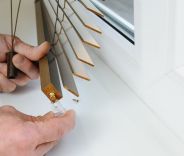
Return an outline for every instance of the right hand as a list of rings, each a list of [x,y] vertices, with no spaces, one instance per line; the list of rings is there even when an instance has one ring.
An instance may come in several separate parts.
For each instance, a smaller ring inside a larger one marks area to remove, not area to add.
[[[61,116],[56,116],[52,111],[43,116],[35,117],[24,114],[18,111],[14,107],[8,106],[4,106],[0,108],[0,156],[43,156],[55,146],[64,135],[74,128],[74,123],[75,114],[72,110],[67,112]]]

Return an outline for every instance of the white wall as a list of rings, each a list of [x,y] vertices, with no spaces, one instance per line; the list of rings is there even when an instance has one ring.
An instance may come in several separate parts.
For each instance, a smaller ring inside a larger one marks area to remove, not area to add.
[[[120,76],[122,80],[126,82],[142,100],[145,104],[164,125],[180,140],[184,143],[184,126],[183,121],[184,115],[183,111],[184,95],[184,77],[178,76],[175,72],[176,69],[184,65],[184,19],[183,17],[184,13],[183,8],[184,4],[184,0],[178,0],[174,1],[170,0],[135,0],[135,46],[132,45],[116,32],[110,28],[101,21],[96,19],[103,29],[104,33],[101,38],[98,39],[102,46],[102,48],[99,53],[100,58],[109,65],[114,72]]]

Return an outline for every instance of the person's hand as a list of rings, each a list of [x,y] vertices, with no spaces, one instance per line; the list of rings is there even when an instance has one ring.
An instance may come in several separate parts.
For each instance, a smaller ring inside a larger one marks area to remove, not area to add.
[[[68,111],[62,116],[56,116],[51,112],[43,116],[35,117],[26,115],[18,111],[14,108],[9,106],[0,107],[0,155],[3,156],[43,156],[54,147],[63,136],[74,127],[74,121],[75,115],[73,111]]]
[[[27,44],[23,42],[19,39],[15,37],[14,45],[14,49],[17,53],[13,58],[13,62],[14,64],[20,71],[16,79],[11,80],[7,79],[7,72],[6,53],[11,50],[11,42],[12,40],[10,36],[6,35],[1,35],[0,33],[0,92],[11,92],[15,90],[17,86],[23,86],[27,84],[30,80],[37,79],[39,76],[39,72],[38,68],[34,65],[32,61],[37,61],[43,57],[47,54],[50,48],[50,46],[48,42],[44,42],[44,43],[37,47],[34,47]]]

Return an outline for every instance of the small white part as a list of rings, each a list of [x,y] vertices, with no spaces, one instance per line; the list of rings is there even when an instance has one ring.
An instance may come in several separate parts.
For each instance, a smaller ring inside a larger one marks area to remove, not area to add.
[[[60,116],[65,114],[66,110],[62,105],[60,101],[58,101],[53,104],[52,102],[52,110],[55,114],[55,116]]]

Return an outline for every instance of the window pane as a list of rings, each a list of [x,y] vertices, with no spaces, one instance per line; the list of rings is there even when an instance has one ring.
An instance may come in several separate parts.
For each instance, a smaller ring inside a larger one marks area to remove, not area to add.
[[[125,19],[132,24],[134,23],[133,14],[133,0],[99,0],[100,2],[109,8],[112,9],[112,10],[123,18]]]
[[[96,6],[99,9],[103,12],[105,16],[104,18],[109,22],[115,27],[122,32],[131,39],[134,40],[134,4],[134,0],[91,0]]]

